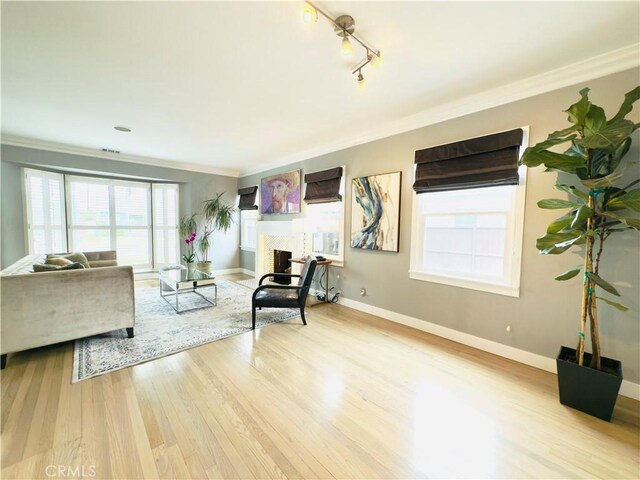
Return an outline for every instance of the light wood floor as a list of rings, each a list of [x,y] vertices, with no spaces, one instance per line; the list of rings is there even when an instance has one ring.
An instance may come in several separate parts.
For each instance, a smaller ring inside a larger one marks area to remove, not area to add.
[[[559,405],[554,375],[336,305],[308,308],[308,327],[295,322],[274,325],[71,385],[72,342],[12,355],[2,375],[2,478],[93,478],[387,478],[639,478],[639,403],[620,396],[612,423],[604,422]]]

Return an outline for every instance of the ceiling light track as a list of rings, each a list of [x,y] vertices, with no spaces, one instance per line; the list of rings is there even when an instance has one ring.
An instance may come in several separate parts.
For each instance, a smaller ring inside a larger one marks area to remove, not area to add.
[[[308,24],[315,23],[320,15],[327,19],[334,27],[335,33],[342,38],[341,53],[344,58],[350,58],[354,52],[349,39],[354,40],[364,48],[366,52],[366,58],[360,62],[356,68],[352,71],[352,75],[358,73],[357,80],[359,88],[364,87],[364,78],[361,71],[363,67],[371,63],[375,65],[379,64],[382,60],[381,52],[355,35],[355,20],[349,15],[342,15],[334,19],[327,13],[310,1],[305,1],[305,5],[302,14],[303,22]]]

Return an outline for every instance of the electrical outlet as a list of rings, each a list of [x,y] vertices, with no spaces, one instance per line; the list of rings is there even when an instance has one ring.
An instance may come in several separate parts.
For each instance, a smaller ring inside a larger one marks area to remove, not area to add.
[[[367,292],[366,293],[366,288],[361,288],[360,293],[361,296],[366,296]]]

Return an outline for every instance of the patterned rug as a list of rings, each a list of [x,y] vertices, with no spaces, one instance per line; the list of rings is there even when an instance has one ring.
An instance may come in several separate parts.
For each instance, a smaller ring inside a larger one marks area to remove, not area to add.
[[[124,329],[81,339],[75,341],[73,374],[72,383],[158,358],[207,343],[251,330],[251,296],[253,289],[225,280],[218,280],[217,306],[177,314],[167,302],[159,296],[159,287],[145,286],[136,287],[136,313],[135,338],[129,339]],[[299,316],[299,309],[265,309],[257,313],[256,329]],[[192,293],[180,293],[180,309],[192,306],[206,305],[206,301]],[[209,298],[213,298],[214,289],[210,287],[197,290]]]

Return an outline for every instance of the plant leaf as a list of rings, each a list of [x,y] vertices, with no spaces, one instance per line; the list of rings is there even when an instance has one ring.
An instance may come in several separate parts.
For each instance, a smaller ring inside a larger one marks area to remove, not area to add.
[[[632,90],[626,94],[625,93],[625,98],[617,114],[612,118],[610,122],[613,122],[624,118],[631,111],[633,107],[633,103],[640,99],[640,86],[637,86]]]
[[[602,130],[607,124],[606,118],[604,110],[600,107],[592,104],[585,118],[585,136],[593,135],[598,132]]]
[[[558,131],[551,134],[549,136],[546,140],[535,145],[530,147],[532,152],[540,152],[546,150],[551,147],[558,145],[577,138],[577,134],[573,134],[568,136],[563,137],[555,135],[562,132]],[[570,127],[571,131],[576,131],[576,126]]]
[[[593,282],[602,288],[606,291],[616,296],[620,296],[619,292],[614,287],[599,276],[592,272],[587,273],[587,275]]]
[[[581,270],[581,266],[579,266],[575,268],[567,271],[562,274],[555,277],[555,280],[562,281],[564,281],[572,278],[576,276]]]
[[[575,142],[587,148],[607,148],[616,147],[634,132],[635,126],[631,121],[624,119],[619,119],[614,122],[610,122],[603,128],[599,131],[587,136],[586,134],[582,139],[576,139]]]
[[[544,209],[552,209],[573,208],[577,208],[583,206],[577,203],[566,200],[556,199],[544,199],[537,202],[538,207]]]
[[[550,224],[547,228],[547,233],[557,233],[563,230],[569,226],[574,221],[575,215],[573,211],[572,211],[561,217],[560,217]]]
[[[616,182],[622,177],[624,173],[624,169],[622,168],[604,177],[597,178],[593,179],[585,179],[581,180],[581,183],[589,188],[594,188],[613,187],[615,182]]]
[[[584,232],[577,230],[568,232],[548,234],[537,239],[536,246],[540,253],[544,255],[549,254],[558,254],[562,253],[572,246],[572,245],[584,240]]]
[[[530,148],[526,149],[521,159],[521,163],[529,167],[536,167],[543,164],[548,168],[559,170],[569,173],[574,173],[577,168],[585,167],[586,161],[583,157],[567,155],[548,151],[534,151],[531,146]]]
[[[613,218],[637,230],[640,230],[640,219],[633,217],[622,215],[608,211],[605,211],[601,213],[609,218]]]
[[[596,296],[597,299],[601,300],[615,308],[621,311],[628,311],[628,308],[623,305],[620,304],[607,299],[603,297]]]
[[[623,208],[631,210],[635,212],[640,212],[640,187],[629,191],[623,194],[610,199],[607,203],[606,207],[619,208]]]
[[[587,218],[591,217],[594,213],[592,209],[585,205],[579,207],[575,214],[575,216],[570,226],[574,229],[582,228],[583,224],[586,222]]]
[[[585,88],[580,91],[581,99],[577,102],[569,107],[566,111],[569,115],[568,120],[575,125],[580,126],[584,125],[584,121],[587,114],[591,107],[591,103],[588,99],[588,93],[590,90],[589,88]]]
[[[586,200],[588,200],[588,194],[580,190],[573,186],[571,186],[564,184],[556,184],[555,187],[557,189],[573,195],[579,198]]]

